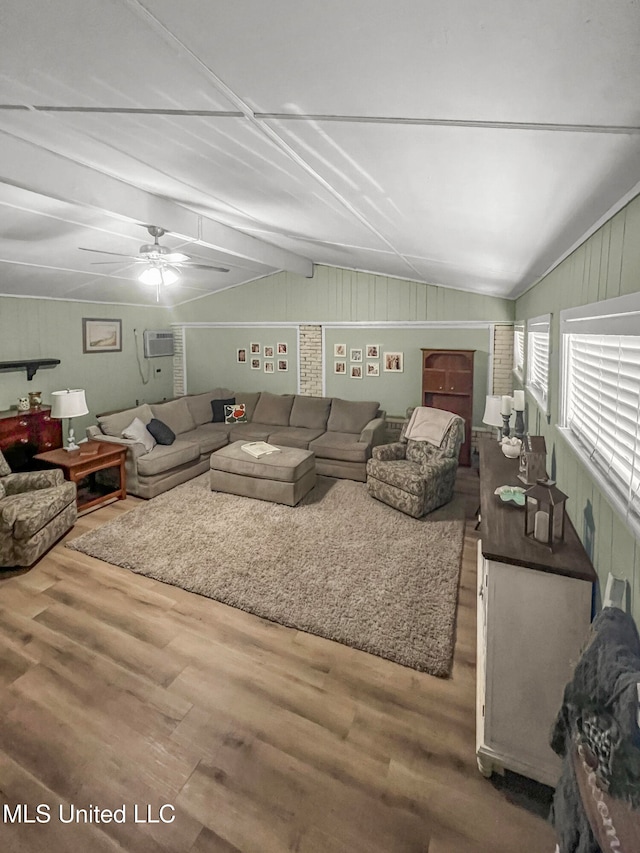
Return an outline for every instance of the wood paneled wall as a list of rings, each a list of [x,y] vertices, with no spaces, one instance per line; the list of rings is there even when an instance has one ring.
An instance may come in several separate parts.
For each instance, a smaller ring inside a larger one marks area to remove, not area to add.
[[[360,272],[316,265],[313,279],[283,272],[188,303],[175,309],[174,322],[254,320],[264,322],[277,321],[314,322],[348,321],[467,320],[512,321],[514,304],[509,300]]]
[[[551,415],[549,424],[539,413],[532,398],[528,396],[529,432],[545,435],[550,463],[559,485],[569,496],[568,512],[597,570],[602,589],[609,571],[629,581],[632,611],[637,622],[640,626],[640,544],[620,517],[613,509],[576,455],[559,434],[555,426],[559,417],[560,361],[559,323],[561,310],[640,291],[640,198],[639,196],[606,223],[538,284],[516,301],[516,320],[525,322],[528,318],[551,312],[550,396]]]

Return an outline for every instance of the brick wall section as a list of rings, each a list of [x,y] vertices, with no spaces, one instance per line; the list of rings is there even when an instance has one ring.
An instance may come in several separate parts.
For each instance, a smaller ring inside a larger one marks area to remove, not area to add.
[[[493,394],[500,395],[513,395],[513,361],[514,357],[513,344],[513,325],[496,325],[494,331],[493,383]]]
[[[184,360],[185,356],[184,347],[184,327],[173,327],[174,345],[173,368],[173,396],[177,397],[185,394],[184,379]]]
[[[300,366],[300,394],[308,396],[322,396],[322,325],[301,325],[299,329],[300,333],[300,350],[299,354]]]

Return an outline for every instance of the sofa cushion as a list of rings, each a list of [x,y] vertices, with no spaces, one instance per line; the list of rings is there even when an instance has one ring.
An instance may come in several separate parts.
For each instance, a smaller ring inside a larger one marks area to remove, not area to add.
[[[261,396],[261,392],[239,392],[241,391],[235,393],[235,402],[240,403],[244,403],[248,421],[255,420],[254,413],[258,402]]]
[[[146,403],[137,407],[110,414],[101,415],[97,417],[98,423],[103,434],[118,438],[122,437],[122,433],[136,417],[145,425],[149,423],[154,416],[150,406]]]
[[[211,421],[212,417],[212,408],[211,404],[213,399],[215,399],[213,392],[204,393],[185,397],[190,412],[196,425],[201,425]]]
[[[139,474],[143,476],[151,476],[167,472],[176,467],[200,459],[200,450],[198,442],[177,439],[171,446],[158,444],[151,452],[140,457],[137,463]]]
[[[236,401],[234,396],[229,396],[231,397],[212,399],[210,406],[211,422],[216,423],[225,423],[225,407],[228,405],[234,405]]]
[[[296,395],[294,401],[289,420],[289,426],[312,429],[319,429],[326,430],[331,406],[331,398]]]
[[[174,443],[176,436],[169,426],[154,417],[147,426],[150,433],[159,445],[168,446],[172,445]]]
[[[274,432],[274,427],[270,425],[251,422],[231,425],[229,435],[229,441],[233,442],[241,440],[246,441],[267,441],[269,437],[270,433]]]
[[[205,424],[198,427],[188,435],[188,440],[198,442],[200,454],[209,454],[218,449],[224,446],[228,443],[227,432],[218,430],[210,429],[214,424]]]
[[[294,395],[277,395],[266,392],[262,392],[255,408],[252,419],[257,423],[279,426],[288,426],[290,413],[293,405]],[[237,402],[245,402],[239,394]]]
[[[418,465],[408,460],[381,461],[372,458],[367,464],[367,472],[368,476],[374,477],[384,483],[416,496],[424,496],[425,488],[425,476]]]
[[[123,430],[122,437],[133,440],[143,445],[146,452],[151,451],[156,444],[156,440],[151,434],[139,418],[135,418],[129,426]]]
[[[366,462],[370,456],[370,446],[365,442],[357,442],[357,436],[351,433],[327,432],[310,442],[309,449],[314,451],[317,457],[341,461],[358,462]]]
[[[323,434],[324,429],[311,429],[291,427],[285,427],[269,434],[269,443],[274,445],[298,448],[303,449],[308,449],[309,443]]]
[[[331,411],[327,425],[327,431],[341,433],[360,434],[366,425],[375,418],[379,409],[379,403],[370,401],[348,401],[337,398],[333,398],[331,406]]]
[[[151,407],[154,417],[167,425],[177,435],[187,432],[194,429],[196,425],[187,404],[186,398],[183,397],[179,399],[163,403],[152,405]]]

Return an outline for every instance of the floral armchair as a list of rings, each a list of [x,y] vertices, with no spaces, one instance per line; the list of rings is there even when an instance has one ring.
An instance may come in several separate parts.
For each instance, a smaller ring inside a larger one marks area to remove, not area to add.
[[[400,441],[372,448],[372,457],[367,464],[367,490],[373,497],[415,518],[420,518],[450,501],[454,491],[460,448],[464,440],[464,420],[457,416],[449,427],[439,447],[425,441],[407,440],[405,435],[409,420],[403,425]],[[412,413],[408,410],[407,417]]]
[[[58,539],[72,527],[77,517],[76,484],[66,481],[60,469],[12,473],[2,453],[0,452],[0,567],[30,566]]]

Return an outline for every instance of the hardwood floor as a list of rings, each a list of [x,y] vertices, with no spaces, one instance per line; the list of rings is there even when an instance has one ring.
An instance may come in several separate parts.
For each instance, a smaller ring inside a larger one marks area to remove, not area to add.
[[[457,490],[469,508],[460,586],[453,677],[439,679],[318,637],[289,629],[80,554],[59,543],[30,571],[6,574],[0,581],[0,799],[5,808],[0,836],[3,851],[175,853],[442,853],[551,853],[554,835],[544,818],[514,802],[509,784],[498,787],[478,774],[475,757],[475,542],[473,512],[477,504],[477,477],[461,469]],[[135,507],[140,501],[129,498],[81,517],[69,537],[77,536]],[[28,804],[27,817],[35,821],[37,804],[50,807],[50,822],[14,823],[17,804]],[[125,822],[97,822],[98,810],[123,808]],[[70,806],[85,810],[93,822],[71,822]],[[534,788],[527,803],[544,806],[545,792]]]

